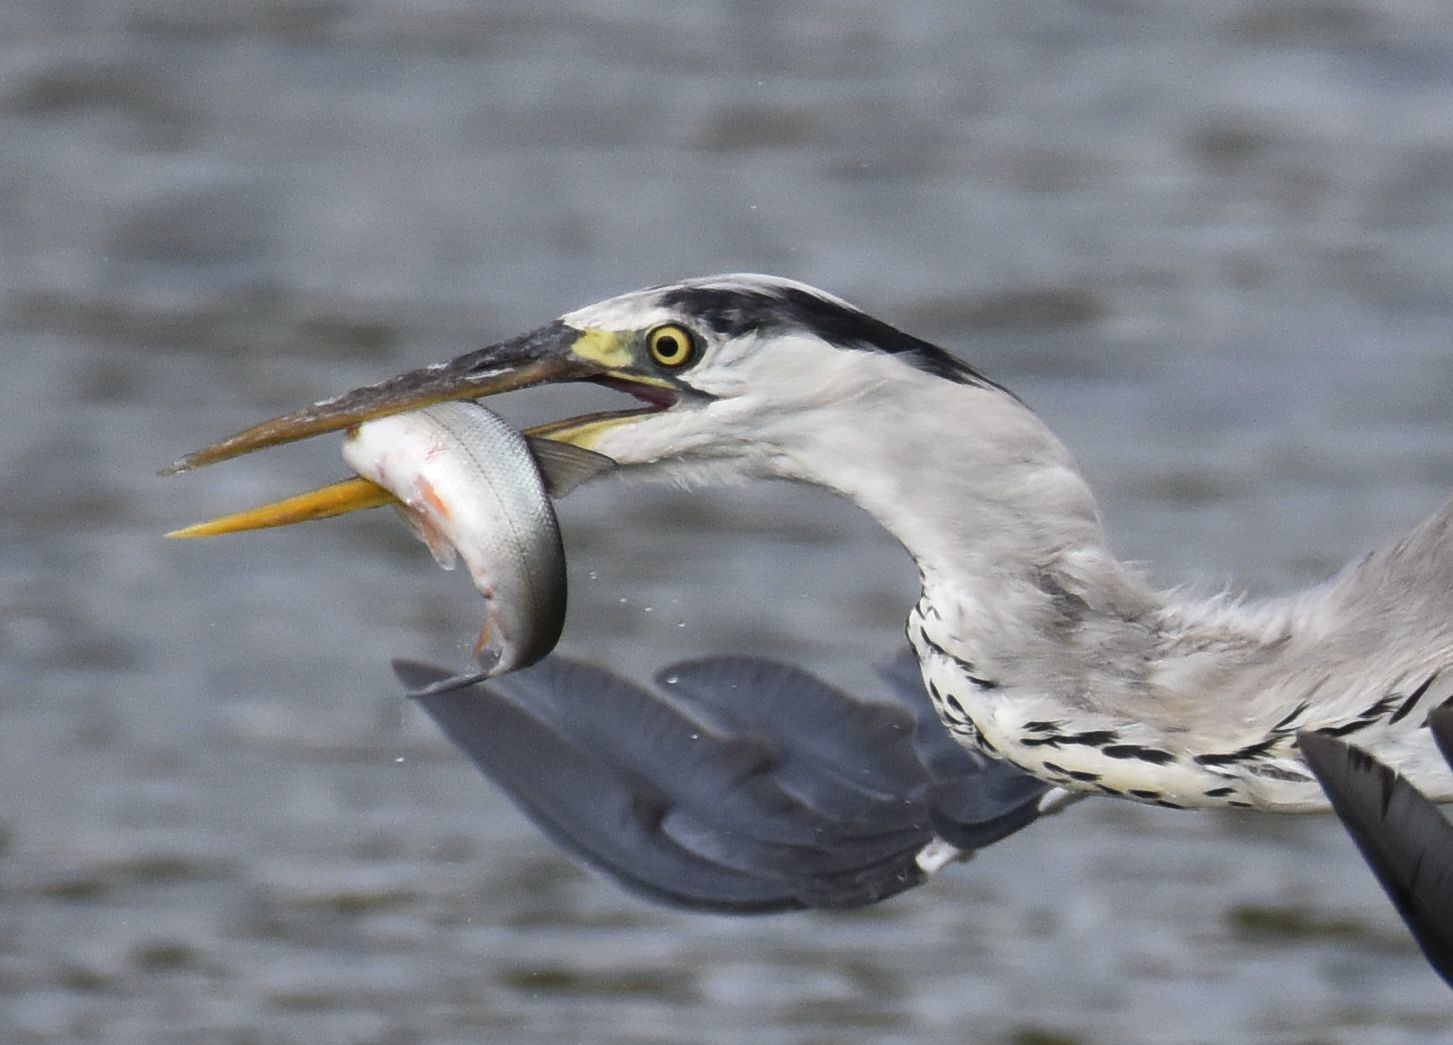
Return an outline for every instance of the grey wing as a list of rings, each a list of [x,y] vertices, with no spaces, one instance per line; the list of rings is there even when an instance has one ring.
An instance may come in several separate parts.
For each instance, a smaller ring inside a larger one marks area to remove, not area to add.
[[[1326,733],[1301,733],[1299,743],[1307,761],[1330,798],[1332,805],[1437,973],[1453,987],[1453,827],[1436,806],[1403,777],[1368,754]],[[1453,765],[1453,708],[1434,711],[1428,722],[1446,759]]]
[[[935,836],[962,850],[980,849],[1030,824],[1040,816],[1063,808],[1080,797],[1063,792],[1010,764],[965,747],[942,725],[924,686],[916,659],[911,650],[905,649],[878,671],[896,698],[914,714],[913,746],[929,777],[927,801]]]
[[[916,674],[890,673],[893,702],[861,701],[802,671],[758,657],[719,657],[685,662],[659,672],[657,692],[641,688],[597,667],[554,656],[528,669],[459,690],[419,695],[416,700],[461,750],[561,847],[648,900],[695,910],[736,913],[861,906],[887,898],[926,879],[918,854],[937,838],[965,851],[987,845],[1035,820],[1048,787],[1014,768],[962,750],[938,723]],[[407,689],[416,693],[449,676],[446,671],[408,662],[394,664]]]

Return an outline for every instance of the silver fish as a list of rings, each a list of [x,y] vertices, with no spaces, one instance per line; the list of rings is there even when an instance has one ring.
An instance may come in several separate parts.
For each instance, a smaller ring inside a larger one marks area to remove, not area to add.
[[[356,473],[392,493],[410,526],[442,566],[452,569],[457,551],[487,604],[486,622],[474,652],[481,670],[439,681],[425,690],[432,693],[457,688],[532,664],[551,651],[560,637],[566,610],[567,590],[564,552],[550,496],[610,464],[608,457],[586,460],[570,447],[563,456],[546,440],[530,440],[493,413],[473,402],[450,402],[367,421],[351,430],[342,453]],[[531,449],[532,442],[555,482],[549,482]]]
[[[616,465],[611,458],[540,436],[520,433],[476,402],[448,401],[414,411],[359,421],[350,429],[343,453],[359,476],[329,486],[176,530],[169,537],[200,538],[292,524],[390,504],[403,510],[406,520],[444,566],[452,567],[456,553],[463,557],[488,606],[486,623],[475,652],[482,670],[439,681],[426,689],[432,693],[454,689],[534,663],[550,651],[559,639],[566,605],[565,569],[560,537],[550,498],[563,496],[584,480]]]

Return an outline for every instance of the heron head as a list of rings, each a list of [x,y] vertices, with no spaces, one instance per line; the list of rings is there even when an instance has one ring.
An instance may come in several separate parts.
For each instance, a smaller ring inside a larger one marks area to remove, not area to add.
[[[261,424],[178,461],[167,471],[178,471],[444,400],[475,399],[525,387],[564,382],[591,382],[629,395],[636,401],[630,408],[571,417],[531,429],[528,434],[604,454],[620,466],[706,480],[797,474],[796,458],[826,430],[864,425],[862,402],[906,382],[949,383],[1002,391],[954,356],[868,315],[835,296],[791,280],[759,275],[724,275],[635,291],[576,310],[524,335],[355,390]]]

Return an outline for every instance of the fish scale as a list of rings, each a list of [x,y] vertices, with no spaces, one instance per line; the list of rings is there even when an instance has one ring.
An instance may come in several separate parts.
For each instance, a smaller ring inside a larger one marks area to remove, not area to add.
[[[523,435],[489,410],[473,402],[450,402],[364,422],[353,429],[344,445],[344,458],[359,475],[387,489],[397,498],[412,529],[446,569],[452,567],[452,553],[459,553],[487,604],[486,621],[475,651],[482,670],[445,680],[455,686],[521,668],[539,660],[553,648],[561,633],[568,600],[563,546],[546,482]]]

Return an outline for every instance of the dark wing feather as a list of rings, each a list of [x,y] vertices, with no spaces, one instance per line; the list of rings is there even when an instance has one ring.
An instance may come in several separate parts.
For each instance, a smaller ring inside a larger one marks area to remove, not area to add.
[[[957,845],[962,837],[976,848],[1034,820],[1046,786],[1012,768],[960,748],[937,721],[915,673],[894,679],[897,703],[860,701],[795,668],[752,657],[716,657],[679,664],[658,674],[659,693],[647,691],[598,668],[556,656],[527,669],[455,691],[424,695],[416,700],[458,747],[559,845],[632,891],[659,902],[702,911],[753,913],[808,907],[850,907],[875,902],[925,880],[915,857],[937,834]],[[408,690],[423,690],[449,673],[399,661],[395,668]]]
[[[914,718],[901,707],[857,700],[800,669],[760,658],[732,655],[678,663],[657,673],[656,682],[667,695],[731,731],[758,732],[772,737],[794,758],[809,762],[842,781],[842,786],[865,795],[898,797],[906,784],[926,783],[929,776],[913,750]]]
[[[586,864],[609,875],[628,890],[658,902],[701,910],[752,913],[799,909],[805,905],[784,885],[727,868],[678,844],[659,829],[668,812],[668,799],[641,781],[624,776],[587,746],[579,745],[492,686],[479,685],[469,689],[423,696],[416,700],[457,747],[556,843]],[[417,690],[450,676],[445,670],[397,660],[394,669],[409,690]]]
[[[1442,753],[1445,760],[1453,767],[1453,707],[1442,707],[1432,712],[1429,717],[1428,724]]]
[[[1041,800],[1053,787],[1008,763],[990,757],[961,745],[942,724],[923,686],[918,664],[911,651],[905,650],[878,671],[896,697],[913,712],[916,726],[913,736],[914,749],[932,779],[928,796],[935,835],[964,850],[981,849],[1027,826],[1041,815]]]
[[[1329,797],[1335,810],[1437,973],[1453,987],[1453,824],[1406,779],[1365,752],[1337,738],[1314,732],[1300,734],[1299,743],[1308,763]],[[1436,713],[1431,724],[1445,753],[1453,746],[1453,713]]]
[[[548,716],[554,728],[594,751],[618,770],[669,796],[673,807],[699,817],[708,817],[748,837],[791,845],[814,845],[820,836],[821,817],[778,783],[784,759],[779,738],[747,730],[719,730],[657,695],[592,666],[557,658],[541,671],[516,672],[498,679],[493,685],[509,697]]]

